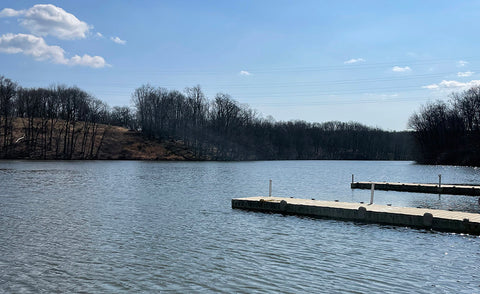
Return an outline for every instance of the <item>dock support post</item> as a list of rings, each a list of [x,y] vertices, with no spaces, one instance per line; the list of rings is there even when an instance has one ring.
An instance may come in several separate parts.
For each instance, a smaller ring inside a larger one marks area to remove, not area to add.
[[[269,197],[273,196],[272,195],[272,181],[270,178],[269,183]]]
[[[371,193],[370,204],[373,204],[374,196],[375,185],[373,182],[371,185]]]
[[[441,174],[438,175],[439,179],[439,185],[438,185],[440,189],[441,185]]]
[[[354,174],[352,174],[352,183],[354,183]]]

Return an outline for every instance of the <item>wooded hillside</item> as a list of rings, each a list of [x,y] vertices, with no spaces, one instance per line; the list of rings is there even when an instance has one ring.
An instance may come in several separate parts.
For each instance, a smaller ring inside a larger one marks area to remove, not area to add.
[[[125,106],[111,108],[102,101],[76,87],[58,86],[47,88],[23,88],[7,78],[0,77],[0,158],[77,159],[123,158],[130,159],[147,157],[153,159],[240,160],[354,159],[369,160],[412,160],[414,151],[412,138],[408,132],[389,132],[352,122],[338,122],[312,123],[301,121],[278,122],[271,118],[265,118],[247,105],[240,104],[227,94],[219,93],[211,100],[207,99],[199,86],[188,88],[183,92],[144,85],[136,89],[132,95],[132,108]],[[108,140],[118,140],[117,145],[122,147],[123,138],[114,136],[113,125],[131,130],[138,140],[136,155],[112,148],[115,143],[109,145]],[[138,150],[146,150],[148,144],[159,144],[180,154],[165,155],[160,147],[155,155],[139,155]]]
[[[419,112],[412,115],[409,122],[410,127],[415,131],[414,135],[420,151],[416,160],[422,163],[435,164],[462,165],[480,166],[480,87],[475,87],[460,93],[452,93],[448,102],[440,101],[429,103],[422,107]]]

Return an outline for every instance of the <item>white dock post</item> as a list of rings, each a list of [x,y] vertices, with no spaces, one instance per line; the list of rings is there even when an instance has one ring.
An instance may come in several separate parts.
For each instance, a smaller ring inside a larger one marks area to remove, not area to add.
[[[373,204],[374,196],[374,189],[375,185],[373,182],[371,185],[371,195],[370,204]]]
[[[270,178],[269,183],[269,197],[273,196],[272,195],[272,181]]]

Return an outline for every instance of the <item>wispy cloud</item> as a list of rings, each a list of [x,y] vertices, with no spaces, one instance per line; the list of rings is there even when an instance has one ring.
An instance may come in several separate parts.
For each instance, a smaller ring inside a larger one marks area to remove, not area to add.
[[[399,66],[394,66],[392,69],[393,72],[407,72],[411,71],[411,68],[408,66],[401,67]]]
[[[243,70],[242,69],[239,73],[239,75],[244,76],[249,76],[252,74],[250,72]]]
[[[65,52],[61,47],[57,46],[48,45],[43,38],[28,34],[6,34],[1,36],[0,37],[0,52],[10,54],[16,54],[20,53],[25,55],[34,57],[36,60],[47,61],[57,64],[72,65],[72,66],[77,65],[98,68],[109,66],[101,56],[91,56],[86,54],[81,57],[76,55],[71,58],[65,58]]]
[[[457,75],[459,77],[469,77],[475,73],[471,71],[467,71],[465,72],[458,72]]]
[[[461,60],[457,62],[457,66],[462,67],[466,66],[468,63],[467,61]]]
[[[9,8],[5,8],[0,11],[0,17],[14,17],[18,18],[19,24],[28,30],[32,34],[15,34],[9,33],[0,36],[0,52],[8,54],[21,54],[32,57],[37,60],[58,64],[73,66],[83,66],[95,68],[101,68],[109,66],[103,57],[99,56],[93,56],[86,54],[82,56],[76,55],[70,58],[67,57],[63,48],[59,46],[46,44],[43,36],[52,36],[64,40],[84,39],[93,27],[80,20],[72,14],[67,12],[61,8],[51,4],[38,4],[28,9],[22,10],[17,10]],[[103,38],[102,34],[98,32],[94,35],[99,38]]]
[[[126,43],[126,41],[121,39],[120,38],[116,36],[117,37],[110,37],[110,39],[114,42],[118,44],[125,45]]]
[[[474,80],[467,82],[461,82],[452,80],[448,81],[444,80],[437,84],[433,84],[421,87],[424,88],[433,90],[436,89],[465,89],[477,86],[480,86],[480,80]]]
[[[344,60],[344,64],[352,64],[356,63],[365,62],[366,60],[362,58],[352,58],[352,59],[345,61]]]
[[[33,34],[39,36],[44,36],[51,35],[61,39],[81,39],[85,38],[91,27],[86,23],[80,20],[72,14],[67,12],[61,8],[50,4],[38,4],[26,10],[16,10],[9,8],[3,9],[0,13],[0,17],[21,17],[20,24]]]
[[[364,98],[377,99],[381,101],[392,100],[400,96],[399,95],[398,93],[363,93]]]
[[[6,8],[1,11],[0,12],[0,17],[15,17],[21,15],[25,13],[25,10],[17,10],[19,11],[10,8]]]

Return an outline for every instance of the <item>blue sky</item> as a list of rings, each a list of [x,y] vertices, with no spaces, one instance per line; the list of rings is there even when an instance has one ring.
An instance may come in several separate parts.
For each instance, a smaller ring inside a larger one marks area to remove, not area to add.
[[[236,100],[255,109],[265,117],[270,115],[277,120],[302,120],[320,122],[333,120],[353,121],[390,130],[405,130],[411,114],[429,101],[448,98],[449,93],[460,91],[480,84],[478,21],[480,14],[480,1],[235,1],[59,1],[43,2],[3,0],[0,7],[0,73],[26,87],[47,87],[54,84],[76,85],[112,106],[129,104],[133,90],[146,82],[154,86],[180,90],[199,84],[210,100],[219,92],[228,93]]]

